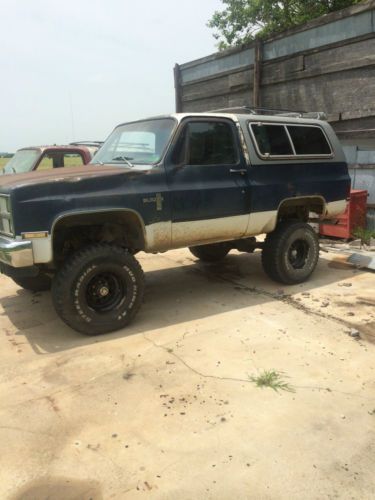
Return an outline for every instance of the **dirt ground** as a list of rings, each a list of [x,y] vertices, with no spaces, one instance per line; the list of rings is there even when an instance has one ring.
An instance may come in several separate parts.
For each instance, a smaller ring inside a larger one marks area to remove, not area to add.
[[[231,253],[222,264],[207,266],[197,263],[186,249],[155,256],[140,254],[140,260],[146,272],[147,290],[143,307],[131,327],[102,337],[85,337],[69,329],[56,317],[49,294],[32,294],[21,289],[6,277],[0,276],[0,499],[180,499],[374,499],[375,491],[375,274],[345,266],[339,256],[323,254],[318,269],[310,281],[300,286],[282,287],[269,281],[262,272],[258,253],[251,255]],[[277,391],[269,387],[258,387],[254,381],[267,370],[278,372],[285,386]]]

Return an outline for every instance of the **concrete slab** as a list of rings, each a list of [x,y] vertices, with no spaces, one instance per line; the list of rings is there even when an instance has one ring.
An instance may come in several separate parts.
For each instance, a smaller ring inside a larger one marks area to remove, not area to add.
[[[375,347],[374,274],[343,265],[332,256],[324,256],[312,280],[300,286],[281,287],[266,279],[261,269],[259,255],[240,255],[233,251],[221,265],[207,266],[198,263],[185,249],[156,256],[141,254],[140,259],[146,272],[147,290],[144,306],[134,323],[125,330],[96,338],[84,337],[65,326],[54,313],[49,294],[32,294],[22,290],[5,277],[0,277],[0,440],[1,446],[0,499],[131,499],[135,498],[176,499],[286,499],[355,498],[368,499],[375,498]],[[267,370],[275,370],[294,392],[257,387],[251,379]],[[349,337],[348,328],[357,328],[361,338]]]

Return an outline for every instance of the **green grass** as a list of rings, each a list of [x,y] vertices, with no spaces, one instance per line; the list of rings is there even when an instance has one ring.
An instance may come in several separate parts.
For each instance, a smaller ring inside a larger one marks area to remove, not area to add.
[[[371,238],[375,238],[375,231],[358,227],[353,231],[353,235],[356,239],[360,239],[362,244],[369,244],[371,240]]]
[[[0,169],[3,168],[10,159],[11,158],[0,158]]]
[[[257,376],[258,377],[250,376],[249,378],[257,387],[262,388],[268,387],[272,389],[277,392],[281,390],[289,392],[295,392],[295,389],[282,379],[282,374],[274,370],[266,370]]]

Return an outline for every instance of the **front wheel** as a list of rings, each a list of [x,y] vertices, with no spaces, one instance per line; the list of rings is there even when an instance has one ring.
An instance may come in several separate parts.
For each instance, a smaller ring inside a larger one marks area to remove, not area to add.
[[[311,227],[306,223],[286,221],[279,224],[275,230],[267,235],[262,253],[262,261],[263,267],[267,275],[275,281],[287,284],[296,284],[301,283],[307,280],[316,268],[319,256],[319,243],[317,235]]]
[[[73,254],[64,264],[55,277],[52,284],[52,296],[55,309],[63,321],[75,330],[87,335],[96,335],[110,332],[124,327],[133,319],[141,306],[144,290],[144,279],[143,272],[139,263],[128,251],[120,247],[106,244],[92,244]]]

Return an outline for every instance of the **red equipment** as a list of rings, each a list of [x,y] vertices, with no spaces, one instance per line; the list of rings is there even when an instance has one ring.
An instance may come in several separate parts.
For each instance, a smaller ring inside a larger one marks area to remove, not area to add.
[[[319,229],[320,235],[347,239],[352,238],[354,229],[366,227],[366,217],[368,192],[365,190],[351,190],[350,195],[350,199],[347,205],[345,212],[331,221],[325,221],[319,225]]]

